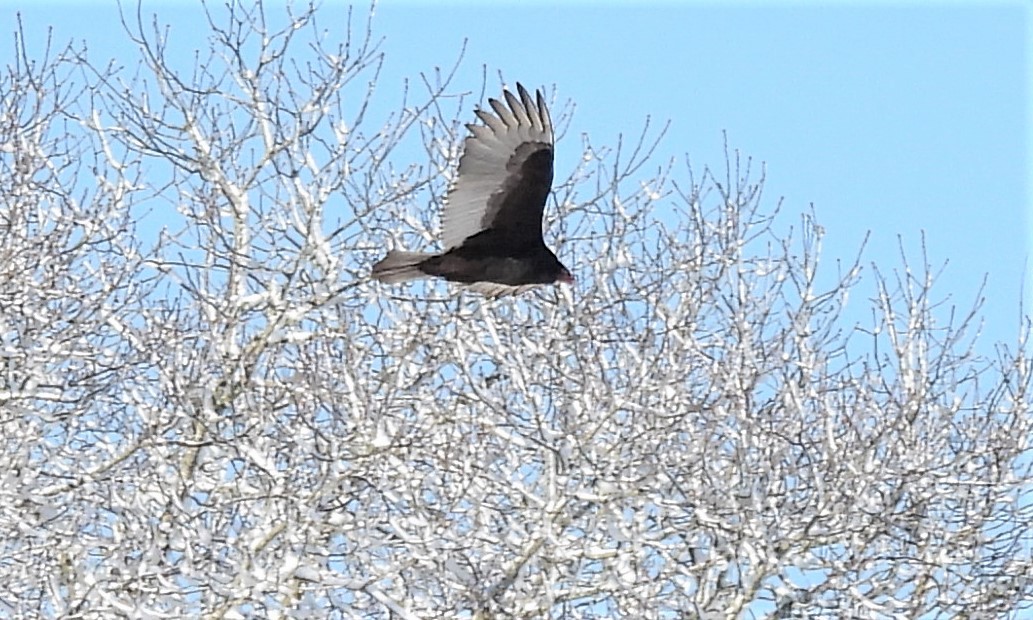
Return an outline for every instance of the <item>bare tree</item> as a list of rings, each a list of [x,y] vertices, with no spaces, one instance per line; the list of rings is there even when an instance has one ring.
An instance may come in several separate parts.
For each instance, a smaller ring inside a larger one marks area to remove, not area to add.
[[[318,28],[315,9],[281,15],[232,3],[207,13],[211,49],[179,67],[173,42],[154,17],[128,13],[123,27],[140,52],[138,66],[100,63],[80,47],[30,59],[20,32],[0,87],[0,583],[0,611],[13,617],[660,618],[760,617],[831,618],[1002,617],[1028,608],[1033,594],[1029,324],[991,359],[977,353],[978,306],[958,309],[935,295],[936,274],[924,260],[862,278],[862,260],[830,270],[821,261],[822,230],[810,213],[792,226],[762,194],[764,175],[731,150],[722,174],[655,160],[660,131],[646,127],[635,141],[604,149],[583,138],[581,164],[556,186],[549,233],[577,263],[579,287],[493,301],[430,283],[390,289],[368,281],[368,265],[386,245],[434,238],[437,208],[453,171],[471,101],[446,71],[418,82],[401,101],[386,102],[376,89],[383,51],[368,21],[333,36]],[[856,326],[844,315],[850,292],[872,318]],[[554,103],[561,128],[570,125],[572,108]],[[876,293],[857,300],[867,282]]]

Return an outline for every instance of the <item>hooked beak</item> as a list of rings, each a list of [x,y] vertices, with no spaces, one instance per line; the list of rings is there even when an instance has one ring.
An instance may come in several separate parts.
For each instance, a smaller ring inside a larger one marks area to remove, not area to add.
[[[575,284],[575,278],[568,270],[564,269],[557,278],[557,282],[565,283],[566,284],[572,286]]]

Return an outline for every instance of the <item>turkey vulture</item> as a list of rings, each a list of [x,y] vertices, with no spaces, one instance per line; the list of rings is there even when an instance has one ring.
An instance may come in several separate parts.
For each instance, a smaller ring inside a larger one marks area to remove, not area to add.
[[[373,267],[371,276],[388,284],[428,277],[438,277],[469,285],[471,289],[491,297],[519,293],[538,285],[559,282],[572,284],[574,279],[544,242],[542,236],[542,216],[553,178],[553,125],[541,91],[536,91],[536,100],[518,83],[519,98],[507,90],[503,91],[506,104],[494,99],[488,99],[494,114],[481,108],[474,112],[484,125],[467,124],[470,134],[465,140],[457,177],[446,198],[442,216],[442,239],[445,251],[437,255],[393,250]]]

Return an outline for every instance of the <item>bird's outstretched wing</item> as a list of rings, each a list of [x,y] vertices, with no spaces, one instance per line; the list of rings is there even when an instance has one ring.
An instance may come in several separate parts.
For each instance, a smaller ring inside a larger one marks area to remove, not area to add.
[[[553,152],[554,136],[551,118],[540,90],[534,100],[522,85],[517,84],[518,97],[508,90],[504,91],[505,104],[495,99],[488,99],[494,114],[486,109],[475,112],[484,125],[467,125],[471,134],[465,140],[457,177],[447,196],[442,216],[442,241],[446,249],[457,247],[468,238],[488,229],[497,230],[514,243],[540,240],[542,235],[542,216],[553,178]]]

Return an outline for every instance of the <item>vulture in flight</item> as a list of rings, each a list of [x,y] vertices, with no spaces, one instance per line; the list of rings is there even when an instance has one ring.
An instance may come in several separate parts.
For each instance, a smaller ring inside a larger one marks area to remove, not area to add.
[[[473,290],[491,297],[519,293],[538,285],[559,282],[573,284],[574,278],[545,244],[542,235],[542,216],[553,178],[553,125],[541,91],[533,99],[522,85],[517,84],[518,97],[507,90],[503,91],[505,103],[489,98],[491,111],[479,109],[474,112],[484,125],[467,124],[470,134],[465,140],[456,180],[447,194],[442,215],[442,239],[445,251],[438,255],[394,250],[373,266],[372,277],[386,283],[395,283],[429,277],[440,277],[450,281],[467,284]]]

